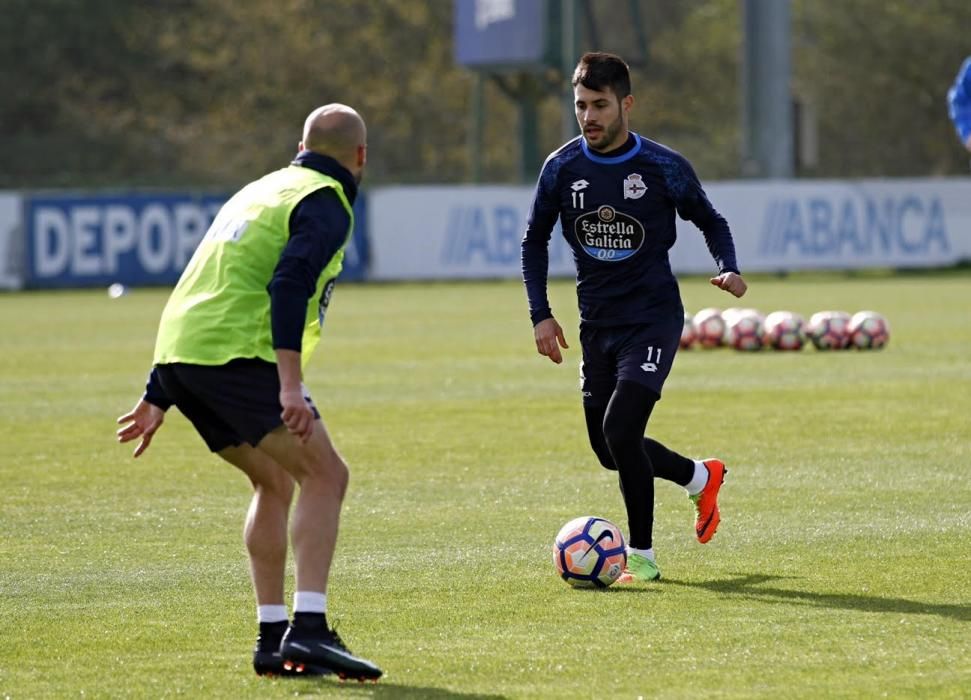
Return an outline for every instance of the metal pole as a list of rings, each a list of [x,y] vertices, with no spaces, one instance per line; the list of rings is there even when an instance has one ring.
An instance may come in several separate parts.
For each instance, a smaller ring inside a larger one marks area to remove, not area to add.
[[[485,78],[480,70],[475,70],[474,74],[470,107],[470,132],[468,138],[468,152],[469,178],[472,183],[482,183],[482,165],[484,122],[484,94]]]
[[[790,91],[791,53],[790,0],[743,0],[742,119],[742,156],[741,171],[743,176],[765,178],[791,178],[794,174],[793,125],[792,99]]]
[[[520,78],[519,85],[520,142],[519,177],[520,182],[525,183],[536,181],[542,162],[539,152],[538,119],[537,103],[539,95],[532,76],[524,73]]]
[[[562,0],[561,45],[561,67],[564,77],[564,85],[562,115],[562,140],[566,142],[577,136],[580,131],[576,121],[575,102],[571,82],[574,69],[579,58],[578,53],[578,0]]]

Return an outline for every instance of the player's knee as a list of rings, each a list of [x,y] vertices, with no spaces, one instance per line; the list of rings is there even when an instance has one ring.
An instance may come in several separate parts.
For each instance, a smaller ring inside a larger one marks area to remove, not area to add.
[[[279,469],[268,482],[262,485],[263,491],[280,500],[289,503],[293,497],[295,489],[295,481],[285,470]]]
[[[612,470],[616,470],[617,468],[611,456],[606,443],[601,436],[601,439],[591,439],[591,446],[600,463],[605,469]]]
[[[266,468],[254,473],[249,474],[250,479],[253,489],[263,495],[288,503],[292,500],[295,488],[294,478],[284,469],[275,465],[270,468]]]
[[[326,483],[328,491],[336,493],[342,500],[347,489],[349,481],[349,470],[348,466],[341,456],[333,451],[318,456],[305,466],[305,474]]]
[[[349,485],[349,468],[342,458],[338,457],[334,471],[333,484],[342,501]]]

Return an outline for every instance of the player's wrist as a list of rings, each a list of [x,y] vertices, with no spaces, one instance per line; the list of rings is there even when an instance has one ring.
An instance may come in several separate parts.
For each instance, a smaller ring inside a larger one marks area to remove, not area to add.
[[[551,309],[547,308],[531,314],[531,320],[534,328],[544,321],[554,318]]]

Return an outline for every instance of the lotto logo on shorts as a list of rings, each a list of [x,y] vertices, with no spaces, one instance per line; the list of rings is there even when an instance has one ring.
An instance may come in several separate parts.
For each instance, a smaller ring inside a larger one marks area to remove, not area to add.
[[[648,347],[647,361],[640,366],[641,369],[646,372],[653,373],[657,372],[658,368],[658,363],[660,363],[662,351],[661,348],[655,348],[652,346]]]

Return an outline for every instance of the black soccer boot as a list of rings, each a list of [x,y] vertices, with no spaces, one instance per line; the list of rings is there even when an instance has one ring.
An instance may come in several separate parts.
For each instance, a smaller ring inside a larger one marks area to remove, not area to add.
[[[280,653],[285,663],[299,664],[329,669],[342,679],[371,680],[376,681],[384,673],[370,661],[352,654],[335,631],[328,628],[325,617],[321,614],[318,619],[307,620],[304,615],[290,624],[283,637],[280,647]]]
[[[253,666],[256,673],[261,676],[304,677],[330,675],[331,671],[327,668],[311,664],[295,663],[284,661],[279,650],[281,640],[288,626],[286,620],[276,623],[261,623],[259,633],[253,655]]]

